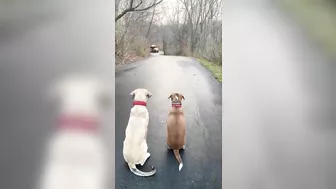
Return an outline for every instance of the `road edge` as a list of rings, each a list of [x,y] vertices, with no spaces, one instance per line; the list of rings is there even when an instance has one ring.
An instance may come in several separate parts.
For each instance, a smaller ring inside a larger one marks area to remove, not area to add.
[[[211,62],[207,60],[193,57],[189,57],[196,61],[200,63],[200,65],[209,71],[214,78],[220,83],[222,83],[222,66],[218,64]]]
[[[141,66],[149,59],[154,58],[151,56],[149,56],[143,59],[131,62],[126,64],[120,65],[119,66],[115,65],[115,73],[119,73],[127,70],[130,69],[140,66]]]

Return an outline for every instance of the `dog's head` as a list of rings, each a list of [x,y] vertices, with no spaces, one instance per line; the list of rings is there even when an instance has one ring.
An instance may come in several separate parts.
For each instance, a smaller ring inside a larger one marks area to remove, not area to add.
[[[170,99],[171,99],[172,103],[181,103],[183,99],[184,101],[185,99],[185,98],[183,94],[179,93],[173,93],[167,98]]]
[[[72,75],[68,77],[64,78],[56,83],[51,89],[50,93],[50,97],[57,103],[61,113],[77,113],[90,114],[96,116],[98,116],[100,113],[108,108],[111,101],[111,97],[110,92],[107,87],[103,85],[102,81],[95,77],[90,75],[86,75]]]
[[[136,89],[130,93],[130,94],[134,100],[138,101],[142,101],[146,102],[148,97],[149,99],[152,95],[147,89],[139,88],[137,89]]]

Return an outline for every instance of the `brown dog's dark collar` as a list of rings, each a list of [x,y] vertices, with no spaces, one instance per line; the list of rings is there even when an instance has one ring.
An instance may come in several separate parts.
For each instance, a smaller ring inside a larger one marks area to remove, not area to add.
[[[177,108],[181,108],[182,107],[182,103],[172,103],[172,107]]]
[[[59,129],[79,130],[83,131],[96,132],[98,129],[98,122],[96,118],[94,117],[82,115],[63,115],[59,117],[58,121],[58,125]]]

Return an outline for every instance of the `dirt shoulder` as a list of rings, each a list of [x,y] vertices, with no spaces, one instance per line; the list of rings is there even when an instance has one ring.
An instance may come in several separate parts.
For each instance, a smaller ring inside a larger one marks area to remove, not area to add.
[[[134,63],[134,62],[148,58],[148,56],[146,56],[144,57],[133,54],[129,54],[131,55],[127,55],[123,57],[121,57],[116,55],[115,62],[116,67],[121,66]]]

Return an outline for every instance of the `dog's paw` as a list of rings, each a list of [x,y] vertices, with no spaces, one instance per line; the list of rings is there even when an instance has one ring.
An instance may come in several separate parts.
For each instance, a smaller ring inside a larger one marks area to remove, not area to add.
[[[147,152],[146,157],[147,160],[151,155],[149,152]]]
[[[186,148],[185,144],[182,148],[184,151]]]

